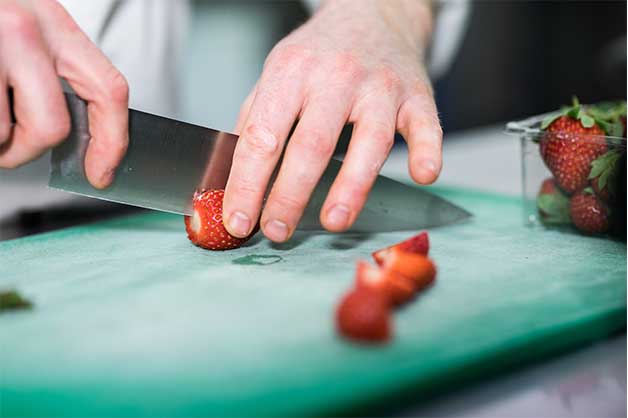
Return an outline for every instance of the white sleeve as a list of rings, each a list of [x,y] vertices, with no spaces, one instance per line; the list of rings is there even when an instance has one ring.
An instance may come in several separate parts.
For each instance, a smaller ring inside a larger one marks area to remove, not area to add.
[[[470,0],[434,0],[435,14],[434,30],[432,36],[432,40],[427,57],[427,65],[429,74],[433,78],[438,78],[444,75],[449,68],[457,52],[466,31],[471,4]],[[305,5],[310,12],[314,12],[319,4],[321,0],[302,0]]]

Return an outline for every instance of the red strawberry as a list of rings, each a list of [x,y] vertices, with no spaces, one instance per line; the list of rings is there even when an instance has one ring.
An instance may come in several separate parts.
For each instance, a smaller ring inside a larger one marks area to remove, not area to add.
[[[391,313],[388,298],[383,293],[371,289],[367,287],[355,289],[346,294],[341,301],[336,311],[336,324],[338,332],[345,337],[356,340],[366,342],[383,342],[389,339],[391,335]]]
[[[541,221],[547,224],[566,224],[570,223],[569,204],[569,198],[563,194],[561,190],[557,187],[553,178],[546,178],[543,182],[537,196],[537,207]]]
[[[408,252],[427,255],[429,251],[429,238],[427,232],[422,232],[406,240],[388,247],[373,252],[372,255],[376,262],[381,266],[391,249],[396,248]]]
[[[420,290],[432,283],[436,276],[436,268],[433,262],[427,257],[421,254],[406,252],[398,248],[392,248],[386,255],[382,264],[382,268],[390,270],[415,281],[415,289]]]
[[[592,162],[607,151],[607,146],[603,137],[606,133],[590,117],[586,119],[588,127],[584,127],[583,120],[564,115],[553,121],[545,129],[546,134],[540,138],[540,152],[547,166],[554,176],[559,187],[569,194],[576,192],[586,186]]]
[[[570,201],[570,210],[572,221],[579,230],[587,234],[596,234],[605,233],[609,228],[609,213],[607,208],[604,204],[593,192],[589,187],[583,191],[573,196]]]
[[[416,288],[415,282],[411,279],[389,270],[380,268],[360,259],[357,264],[356,273],[356,288],[361,288],[366,287],[384,294],[387,296],[392,304],[401,304],[407,302],[414,296]]]
[[[222,218],[222,205],[224,194],[224,190],[217,190],[208,190],[202,193],[198,193],[194,196],[193,203],[193,208],[194,212],[193,216],[186,216],[184,219],[189,240],[199,247],[211,250],[225,250],[238,248],[248,240],[251,236],[255,234],[256,230],[248,237],[244,238],[238,238],[233,236],[228,233],[224,226]]]

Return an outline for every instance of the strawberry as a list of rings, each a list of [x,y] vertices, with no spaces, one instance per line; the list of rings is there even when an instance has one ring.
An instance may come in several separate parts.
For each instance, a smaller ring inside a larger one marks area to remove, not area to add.
[[[394,247],[386,255],[382,264],[382,268],[395,272],[410,279],[414,280],[416,290],[421,290],[433,282],[436,275],[436,268],[431,259],[421,254],[407,252]]]
[[[336,326],[339,333],[345,337],[359,341],[366,342],[383,342],[388,340],[391,335],[391,313],[389,301],[386,295],[381,292],[365,287],[354,289],[344,296],[336,310]]]
[[[546,224],[566,224],[570,223],[569,204],[569,198],[557,187],[553,178],[548,178],[544,180],[538,193],[536,202],[539,215],[542,222]]]
[[[579,230],[587,234],[599,234],[607,232],[609,228],[609,211],[602,201],[596,196],[590,188],[587,188],[572,197],[570,201],[570,210],[572,221]]]
[[[196,245],[203,248],[211,250],[225,250],[238,248],[258,231],[254,230],[251,235],[245,238],[238,238],[233,236],[228,233],[224,226],[222,218],[222,205],[224,194],[224,190],[220,189],[215,189],[195,194],[193,201],[193,216],[185,216],[185,225],[189,240]]]
[[[415,295],[416,286],[413,280],[388,269],[382,269],[365,261],[361,260],[357,263],[356,274],[356,288],[360,289],[364,287],[369,288],[384,294],[388,297],[391,303],[396,305],[404,303],[410,300]]]
[[[373,252],[372,255],[376,262],[381,266],[391,249],[396,248],[408,252],[427,255],[429,251],[429,238],[427,232],[422,232],[406,240],[388,247]]]
[[[598,157],[606,152],[607,148],[603,138],[604,132],[600,127],[594,124],[586,126],[579,120],[569,116],[561,116],[550,124],[546,129],[546,134],[540,139],[540,152],[547,166],[554,176],[559,187],[570,194],[586,186],[591,163]],[[590,138],[594,135],[598,138]]]

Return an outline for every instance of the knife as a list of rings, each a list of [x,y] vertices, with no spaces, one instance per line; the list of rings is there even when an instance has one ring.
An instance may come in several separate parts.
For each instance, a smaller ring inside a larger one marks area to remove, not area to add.
[[[199,190],[225,187],[238,137],[231,134],[135,110],[129,109],[129,145],[125,156],[116,172],[114,181],[108,188],[101,190],[93,188],[86,179],[84,168],[85,153],[90,139],[86,103],[73,93],[65,93],[66,99],[71,118],[71,131],[67,139],[52,150],[49,187],[71,193],[151,209],[186,215],[192,215],[191,203],[194,193]],[[420,229],[453,223],[469,217],[470,213],[458,206],[420,188],[406,185],[380,175],[375,182],[365,207],[350,230],[354,232],[377,232]],[[336,159],[332,159],[315,189],[298,227],[299,230],[323,230],[319,220],[319,213],[328,191],[337,175],[342,163]]]

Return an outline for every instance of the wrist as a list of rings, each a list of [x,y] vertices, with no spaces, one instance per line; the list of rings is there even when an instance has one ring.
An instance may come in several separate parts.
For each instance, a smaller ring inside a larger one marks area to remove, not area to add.
[[[352,21],[358,18],[373,19],[385,24],[387,28],[400,36],[407,44],[421,53],[425,50],[430,40],[433,26],[434,2],[430,0],[322,0],[318,13],[342,13],[348,16],[348,20]],[[364,25],[364,19],[360,19],[360,24]]]

